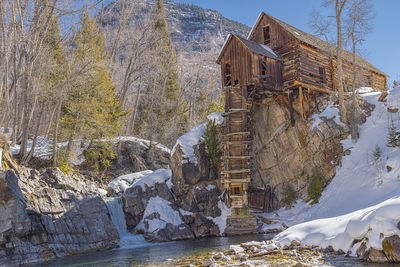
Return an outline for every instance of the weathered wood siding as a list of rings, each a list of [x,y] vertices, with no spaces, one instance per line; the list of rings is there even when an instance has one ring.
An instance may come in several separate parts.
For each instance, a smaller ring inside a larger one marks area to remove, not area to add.
[[[254,30],[254,34],[251,36],[250,40],[254,41],[260,44],[264,43],[263,29],[266,25],[270,27],[270,42],[268,46],[275,51],[275,49],[279,48],[289,43],[295,42],[296,40],[292,35],[285,30],[276,22],[267,16],[263,16],[258,24]]]
[[[226,72],[225,74],[225,65],[229,63],[231,67],[232,81],[233,86],[236,80],[242,84],[245,84],[251,81],[253,76],[252,69],[252,55],[246,47],[236,38],[232,38],[227,45],[222,58],[221,63],[222,83],[224,84]]]

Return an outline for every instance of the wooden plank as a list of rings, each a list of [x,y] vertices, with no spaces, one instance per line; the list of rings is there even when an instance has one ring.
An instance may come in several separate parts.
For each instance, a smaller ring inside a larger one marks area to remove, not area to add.
[[[304,100],[302,87],[300,85],[299,90],[300,102],[302,106],[302,114],[305,119],[307,119],[307,117],[305,109]]]
[[[251,157],[252,156],[248,156],[244,155],[245,156],[222,156],[222,159],[250,159]]]

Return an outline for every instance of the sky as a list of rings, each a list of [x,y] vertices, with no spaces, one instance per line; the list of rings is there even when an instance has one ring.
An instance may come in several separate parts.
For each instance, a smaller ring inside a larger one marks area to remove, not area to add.
[[[334,10],[331,11],[324,7],[321,7],[321,0],[173,0],[177,2],[196,5],[208,9],[218,10],[224,17],[243,23],[251,27],[255,22],[260,12],[264,12],[306,32],[311,33],[309,25],[309,20],[310,14],[313,8],[320,10],[325,16],[334,15]],[[388,82],[389,89],[391,88],[393,80],[400,80],[400,0],[372,0],[376,15],[373,23],[373,31],[366,37],[361,49],[362,57],[384,72],[389,75]]]

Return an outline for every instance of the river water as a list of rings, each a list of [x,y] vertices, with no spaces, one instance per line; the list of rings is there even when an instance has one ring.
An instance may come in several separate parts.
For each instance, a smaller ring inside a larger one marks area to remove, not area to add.
[[[123,212],[121,199],[116,197],[104,199],[111,216],[112,221],[118,231],[120,238],[120,248],[111,250],[77,255],[69,256],[38,264],[32,265],[37,267],[74,266],[76,267],[81,266],[118,266],[153,265],[161,265],[168,266],[169,259],[179,258],[207,252],[214,250],[226,249],[231,245],[251,241],[259,241],[272,239],[274,235],[249,235],[226,237],[203,238],[194,240],[189,240],[161,243],[149,243],[140,235],[135,235],[128,232],[126,225],[125,217]],[[381,265],[362,263],[352,258],[340,257],[331,258],[327,256],[326,260],[334,266],[355,267],[367,266],[373,267],[394,266],[392,265]]]

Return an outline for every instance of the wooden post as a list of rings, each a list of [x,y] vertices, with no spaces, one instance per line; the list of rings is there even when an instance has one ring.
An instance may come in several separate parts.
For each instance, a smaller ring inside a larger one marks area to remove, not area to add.
[[[302,87],[300,85],[299,89],[300,101],[302,106],[302,110],[303,116],[306,120],[307,119],[307,115],[306,113],[304,99]]]
[[[295,126],[294,114],[293,103],[293,93],[291,92],[288,93],[289,103],[289,109],[290,115],[291,125],[292,127]]]
[[[308,106],[308,117],[311,117],[311,99],[310,92],[311,94],[310,90],[311,91],[308,87],[308,94],[307,98]]]

